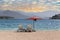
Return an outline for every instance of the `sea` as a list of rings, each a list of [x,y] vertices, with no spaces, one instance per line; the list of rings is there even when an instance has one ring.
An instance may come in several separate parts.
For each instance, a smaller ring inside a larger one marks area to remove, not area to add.
[[[60,20],[59,19],[55,19],[54,21],[54,19],[50,19],[46,20],[47,19],[43,20],[39,20],[33,21],[35,20],[29,20],[17,19],[8,19],[10,20],[3,19],[5,20],[1,19],[0,22],[0,30],[5,30],[3,31],[8,30],[18,30],[18,25],[22,25],[22,27],[26,29],[27,25],[30,24],[31,24],[33,29],[38,30],[60,30]]]

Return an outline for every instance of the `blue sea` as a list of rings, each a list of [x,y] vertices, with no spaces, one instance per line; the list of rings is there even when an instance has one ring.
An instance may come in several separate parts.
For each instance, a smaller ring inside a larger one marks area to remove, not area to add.
[[[25,27],[29,24],[32,24],[32,28],[36,30],[60,30],[60,20],[51,20],[53,19],[49,20],[39,20],[35,21],[31,20],[27,20],[15,19],[8,20],[4,19],[6,20],[0,20],[0,30],[17,30],[18,28],[19,23],[20,24],[24,27],[22,28],[27,28]]]

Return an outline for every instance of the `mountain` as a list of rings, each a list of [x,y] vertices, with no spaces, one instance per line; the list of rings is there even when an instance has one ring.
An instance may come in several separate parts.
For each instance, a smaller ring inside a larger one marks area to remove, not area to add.
[[[16,11],[4,10],[0,10],[0,16],[7,16],[14,17],[14,19],[24,19],[28,17],[27,15],[22,15],[22,13]]]
[[[24,19],[29,18],[35,16],[39,18],[48,19],[53,16],[57,14],[60,14],[60,12],[56,11],[49,10],[44,12],[26,12],[20,11],[16,11],[4,10],[0,10],[0,16],[7,16],[14,17],[16,19]]]

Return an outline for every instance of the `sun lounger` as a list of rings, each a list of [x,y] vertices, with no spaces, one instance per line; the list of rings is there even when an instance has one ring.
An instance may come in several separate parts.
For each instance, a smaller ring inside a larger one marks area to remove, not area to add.
[[[18,28],[17,32],[36,32],[34,31],[36,30],[32,29],[32,25],[30,24],[26,26],[28,27],[25,29],[23,29],[22,25],[19,25]]]
[[[27,26],[27,30],[26,28],[27,32],[35,32],[35,30],[33,29],[31,24],[28,24]]]

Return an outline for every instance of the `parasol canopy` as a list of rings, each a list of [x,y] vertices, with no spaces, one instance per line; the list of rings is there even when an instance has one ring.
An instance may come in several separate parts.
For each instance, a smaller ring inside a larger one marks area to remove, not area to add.
[[[32,20],[37,21],[35,20],[40,20],[42,19],[35,16],[31,17],[26,19],[28,20]]]

